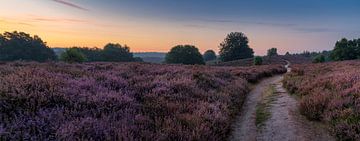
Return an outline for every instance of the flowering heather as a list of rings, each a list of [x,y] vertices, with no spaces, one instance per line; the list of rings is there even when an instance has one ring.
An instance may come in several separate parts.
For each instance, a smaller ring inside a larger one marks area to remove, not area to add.
[[[360,61],[347,61],[341,62],[319,64],[311,64],[297,65],[293,66],[293,72],[285,77],[284,84],[288,89],[291,92],[301,96],[300,109],[301,113],[308,117],[310,119],[324,121],[330,125],[332,133],[340,140],[360,140]]]
[[[0,140],[224,140],[229,133],[231,121],[238,112],[249,89],[249,82],[255,82],[260,78],[287,71],[283,67],[279,66],[243,67],[219,67],[145,64],[137,63],[99,63],[77,64],[49,63],[1,63],[0,68]]]

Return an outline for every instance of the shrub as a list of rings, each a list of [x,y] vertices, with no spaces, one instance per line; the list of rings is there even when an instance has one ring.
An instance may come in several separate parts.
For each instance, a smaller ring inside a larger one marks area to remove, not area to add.
[[[325,56],[321,54],[317,56],[313,59],[313,63],[322,63],[326,61],[325,58]]]
[[[61,60],[65,62],[72,63],[81,63],[85,61],[86,59],[84,55],[85,54],[83,54],[78,50],[76,48],[72,48],[65,51],[65,52],[61,54],[60,59]]]
[[[263,61],[262,57],[256,56],[254,59],[254,65],[262,65]]]
[[[205,62],[206,61],[207,62],[208,61],[212,61],[217,59],[215,52],[212,50],[208,50],[204,53],[203,57]]]
[[[292,72],[285,77],[284,82],[284,86],[301,97],[300,104],[300,112],[309,119],[322,121],[330,125],[332,134],[340,140],[360,140],[360,107],[358,103],[360,103],[360,61],[345,61],[343,62],[338,62],[323,64],[315,64],[293,65],[292,68]]]
[[[201,64],[205,64],[205,63],[202,56],[199,51],[195,46],[189,45],[179,45],[174,47],[167,53],[167,54],[165,58],[166,63],[175,64],[184,64],[188,65]]]

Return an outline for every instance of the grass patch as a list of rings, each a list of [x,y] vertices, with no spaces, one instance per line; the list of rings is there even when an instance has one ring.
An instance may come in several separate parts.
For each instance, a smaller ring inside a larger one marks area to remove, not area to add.
[[[256,119],[255,121],[257,128],[260,128],[264,126],[266,121],[271,117],[270,107],[272,102],[275,101],[275,88],[274,86],[270,86],[263,92],[261,100],[257,105],[256,110]]]

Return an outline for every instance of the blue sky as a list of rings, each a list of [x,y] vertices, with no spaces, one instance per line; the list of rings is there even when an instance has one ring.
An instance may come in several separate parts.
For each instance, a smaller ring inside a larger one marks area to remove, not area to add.
[[[96,46],[100,47],[107,42],[116,42],[129,45],[133,51],[167,51],[177,44],[192,44],[198,46],[202,52],[208,49],[218,50],[218,45],[225,37],[227,33],[234,31],[244,32],[250,39],[250,44],[257,54],[265,54],[267,48],[277,47],[281,53],[289,52],[300,52],[304,50],[317,51],[332,49],[336,41],[343,37],[360,38],[360,0],[230,0],[100,0],[1,0],[0,20],[4,23],[17,23],[17,26],[4,25],[2,30],[24,30],[39,35],[46,40],[50,46]],[[18,11],[11,12],[14,8]]]

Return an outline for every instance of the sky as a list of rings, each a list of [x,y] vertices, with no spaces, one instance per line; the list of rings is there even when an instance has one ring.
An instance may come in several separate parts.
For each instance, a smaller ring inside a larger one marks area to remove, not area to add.
[[[34,35],[38,35],[51,47],[70,47],[74,46],[87,47],[102,47],[109,42],[129,45],[132,52],[168,52],[174,45],[185,44],[195,45],[202,52],[210,49],[218,51],[219,45],[229,32],[243,32],[250,40],[250,47],[254,49],[256,55],[264,55],[269,48],[276,47],[281,54],[288,51],[292,53],[301,52],[305,50],[312,51],[332,50],[336,41],[345,38],[353,39],[360,37],[360,0],[0,0],[0,32],[11,31],[22,31]]]

